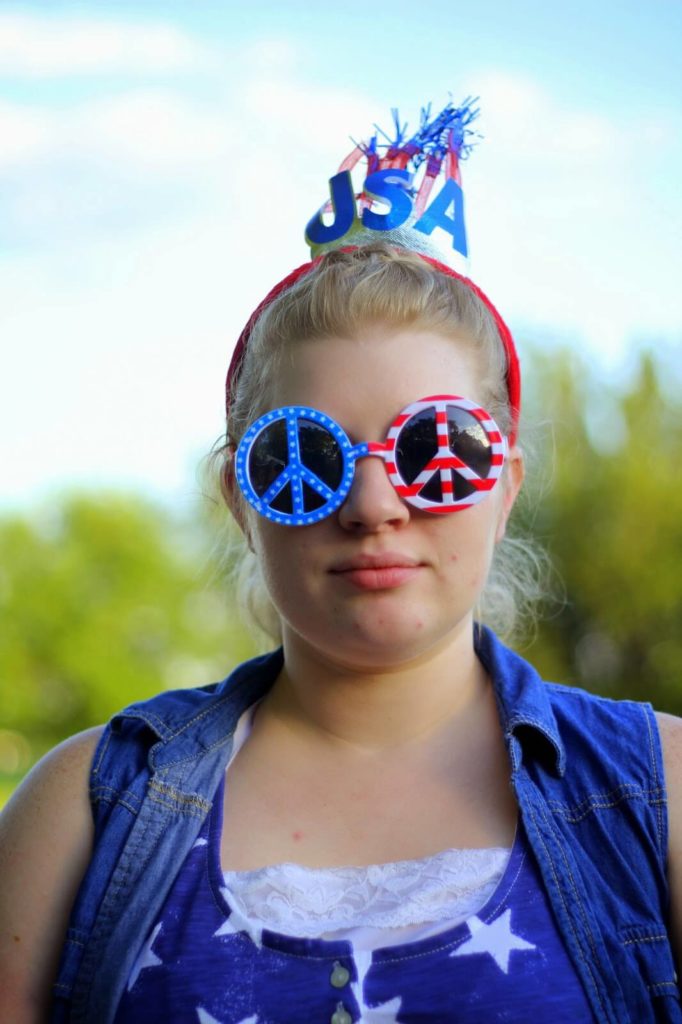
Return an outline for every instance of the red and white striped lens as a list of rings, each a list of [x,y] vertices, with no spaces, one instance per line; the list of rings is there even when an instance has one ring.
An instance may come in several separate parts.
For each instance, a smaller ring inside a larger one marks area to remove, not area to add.
[[[507,453],[507,443],[490,414],[470,400],[459,396],[435,395],[413,402],[401,412],[390,427],[385,444],[381,446],[370,445],[370,452],[378,455],[381,448],[391,482],[400,496],[415,507],[436,513],[446,513],[467,508],[481,501],[494,487],[501,474]]]

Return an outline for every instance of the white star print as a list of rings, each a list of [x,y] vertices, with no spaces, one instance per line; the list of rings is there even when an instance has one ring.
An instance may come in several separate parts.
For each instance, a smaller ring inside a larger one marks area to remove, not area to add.
[[[514,934],[511,930],[511,909],[507,909],[503,914],[488,925],[476,916],[469,918],[467,923],[472,937],[465,942],[449,956],[453,957],[470,955],[478,953],[487,953],[492,956],[500,969],[506,974],[508,973],[510,954],[512,950],[528,950],[537,949],[535,945]]]
[[[357,981],[351,983],[351,989],[362,1012],[364,1009],[363,991],[365,978],[371,966],[372,958],[372,953],[367,951],[354,951],[352,955],[356,968],[358,978]]]
[[[362,1024],[399,1024],[397,1017],[401,1004],[401,997],[397,996],[387,1003],[374,1007],[365,1006],[363,990],[365,979],[372,962],[372,953],[368,951],[358,951],[353,953],[353,959],[355,963],[358,977],[356,982],[351,983],[351,988],[360,1009]]]
[[[262,928],[255,925],[240,913],[235,907],[231,907],[231,914],[214,934],[214,937],[232,934],[246,933],[259,949],[262,945]],[[222,888],[221,892],[226,901],[229,902],[228,898],[230,895],[228,888]]]
[[[135,984],[141,971],[146,968],[156,966],[162,964],[162,960],[150,950],[157,937],[163,924],[160,921],[155,927],[147,941],[142,948],[134,964],[128,981],[127,990],[130,991]]]
[[[197,1012],[199,1024],[222,1024],[219,1021],[202,1008],[197,1007]]]
[[[221,1022],[219,1021],[201,1007],[197,1007],[198,1020],[198,1024],[221,1024]],[[238,1024],[258,1024],[258,1019],[257,1015],[253,1015],[244,1019]]]
[[[402,999],[398,996],[393,998],[390,1002],[382,1004],[373,1008],[364,1006],[362,1008],[362,1024],[399,1024],[397,1017],[401,1004]]]

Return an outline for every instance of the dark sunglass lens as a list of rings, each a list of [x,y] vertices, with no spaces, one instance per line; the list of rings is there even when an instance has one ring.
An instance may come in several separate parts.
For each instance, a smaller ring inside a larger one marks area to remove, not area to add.
[[[427,409],[412,416],[407,422],[399,434],[395,450],[396,466],[401,477],[407,484],[412,483],[419,474],[433,458],[437,454],[438,446],[435,413],[434,409]],[[434,500],[441,501],[440,486],[438,481],[438,496]]]
[[[256,493],[260,496],[264,494],[281,473],[286,469],[288,462],[286,422],[282,419],[269,424],[262,430],[253,443],[249,454],[248,469],[251,484]]]
[[[442,502],[443,498],[440,472],[436,472],[422,488],[419,492],[420,497],[429,501],[436,503]],[[453,483],[453,493],[455,500],[459,501],[468,497],[476,491],[475,487],[471,482],[467,480],[459,473],[455,472],[449,473]]]
[[[318,492],[309,487],[307,483],[303,482],[302,488],[303,494],[303,504],[305,512],[309,512],[314,511],[321,507],[325,504],[325,498],[321,496]]]
[[[400,432],[396,444],[395,455],[398,472],[405,483],[412,484],[439,452],[436,412],[436,406],[423,410],[410,417]],[[449,451],[482,478],[488,478],[492,465],[491,442],[480,422],[473,414],[455,405],[447,405],[448,443]],[[442,503],[441,469],[436,467],[430,478],[419,491],[420,497],[434,503]],[[447,473],[452,481],[453,496],[456,501],[465,499],[476,492],[476,487],[454,468]]]
[[[489,475],[492,462],[491,443],[482,425],[471,413],[456,406],[449,405],[447,409],[449,442],[452,452],[456,455],[479,476],[485,478]],[[460,474],[454,473],[452,477],[459,478],[460,486],[467,483]],[[475,489],[468,485],[461,497],[465,497]],[[455,488],[459,482],[455,478]]]
[[[291,486],[288,482],[279,492],[273,500],[269,503],[269,507],[277,512],[284,513],[289,515],[293,513],[293,507],[291,491]]]
[[[304,465],[329,488],[334,492],[338,489],[341,483],[343,475],[343,458],[339,445],[333,435],[323,426],[308,420],[299,420],[298,433],[300,457]],[[320,506],[318,505],[309,505],[306,501],[306,511]]]
[[[421,489],[418,495],[422,498],[435,503],[439,503],[443,500],[441,484],[440,473],[434,473],[425,485]]]
[[[294,483],[297,490],[299,485],[296,481],[296,465],[291,465],[286,421],[283,417],[270,423],[258,434],[251,447],[248,460],[248,471],[251,484],[259,498],[267,492],[287,468],[294,470]],[[342,481],[344,464],[340,446],[332,434],[322,425],[306,419],[299,419],[297,423],[299,456],[301,462],[325,487],[336,492]],[[328,499],[315,488],[314,482],[299,481],[303,494],[304,512],[310,512],[322,507]],[[291,484],[285,483],[270,503],[272,510],[291,515],[293,511],[293,497]]]
[[[456,501],[462,500],[477,492],[472,482],[466,480],[460,473],[452,472],[453,488],[453,493]]]

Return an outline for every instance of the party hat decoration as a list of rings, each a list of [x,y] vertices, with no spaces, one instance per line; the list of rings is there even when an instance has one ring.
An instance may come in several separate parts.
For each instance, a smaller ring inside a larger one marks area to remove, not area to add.
[[[459,107],[450,103],[433,119],[430,105],[422,109],[418,131],[408,137],[407,124],[401,125],[397,110],[393,110],[394,130],[392,138],[376,126],[370,141],[358,143],[329,182],[330,198],[310,220],[306,228],[306,238],[313,256],[344,246],[363,244],[378,239],[434,257],[461,271],[466,271],[468,254],[460,164],[470,151],[475,134],[469,127],[479,114],[473,98],[467,98]],[[359,191],[353,183],[352,173],[364,158],[366,163],[364,180]]]
[[[354,249],[381,239],[393,247],[417,253],[438,272],[459,280],[485,305],[495,323],[507,360],[506,380],[512,424],[507,436],[509,447],[516,443],[521,403],[521,380],[519,359],[511,332],[493,304],[468,275],[468,255],[460,165],[471,149],[477,134],[470,127],[479,114],[475,99],[469,97],[457,108],[451,102],[433,119],[430,106],[422,109],[418,131],[408,137],[407,125],[401,126],[397,111],[393,111],[394,139],[376,127],[371,140],[357,144],[329,182],[330,199],[313,215],[306,228],[306,239],[312,250],[312,260],[295,268],[273,286],[256,308],[241,333],[233,352],[226,380],[226,400],[228,415],[251,335],[263,312],[277,299],[323,263],[325,252],[346,248]],[[351,174],[365,158],[365,176],[360,189],[354,187]]]

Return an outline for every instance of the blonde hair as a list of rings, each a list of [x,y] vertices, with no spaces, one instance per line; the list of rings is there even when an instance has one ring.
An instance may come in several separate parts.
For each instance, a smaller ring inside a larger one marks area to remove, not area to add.
[[[492,312],[465,281],[444,274],[416,254],[377,242],[354,250],[329,253],[311,270],[273,300],[255,321],[237,372],[233,375],[228,401],[227,438],[216,451],[223,494],[227,500],[226,478],[234,449],[250,424],[269,407],[271,389],[281,362],[297,341],[356,336],[369,324],[378,323],[396,327],[438,331],[471,348],[481,372],[481,400],[506,435],[514,424],[507,388],[507,357]],[[507,536],[498,546],[478,610],[478,620],[490,625],[505,639],[510,639],[544,590],[541,580],[546,557],[529,540]],[[272,640],[280,640],[280,621],[263,582],[257,559],[241,538],[230,550],[239,604],[246,618]],[[251,514],[240,495],[234,495],[244,519]]]

